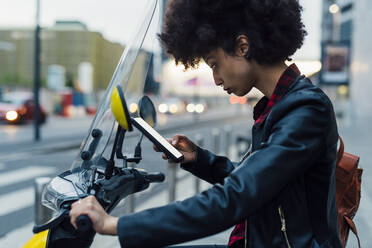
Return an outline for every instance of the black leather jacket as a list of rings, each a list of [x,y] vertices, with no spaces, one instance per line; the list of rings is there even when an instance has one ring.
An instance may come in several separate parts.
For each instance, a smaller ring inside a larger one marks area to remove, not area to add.
[[[273,108],[262,127],[252,129],[252,153],[239,164],[233,163],[224,157],[216,156],[198,147],[198,157],[196,163],[184,164],[182,167],[199,177],[213,184],[213,187],[191,198],[164,206],[121,217],[118,224],[119,239],[123,247],[160,247],[203,237],[222,231],[247,219],[248,226],[247,247],[290,247],[294,248],[327,247],[337,248],[342,247],[338,233],[335,200],[335,180],[334,176],[338,135],[335,117],[331,102],[321,90],[302,77],[290,86],[288,93]]]

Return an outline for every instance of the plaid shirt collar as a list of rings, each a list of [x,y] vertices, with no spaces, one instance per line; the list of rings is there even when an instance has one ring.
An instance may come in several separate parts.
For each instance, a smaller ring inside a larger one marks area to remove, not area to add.
[[[273,106],[283,98],[287,92],[289,87],[296,79],[301,73],[294,63],[287,68],[281,76],[277,83],[276,87],[270,99],[265,96],[261,98],[254,108],[253,115],[255,122],[254,126],[260,126],[265,120]]]

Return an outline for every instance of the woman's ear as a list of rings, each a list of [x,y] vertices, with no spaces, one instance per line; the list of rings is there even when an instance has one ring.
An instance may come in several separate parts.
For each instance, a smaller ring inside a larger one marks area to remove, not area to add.
[[[246,57],[248,55],[249,49],[249,41],[247,36],[243,35],[239,35],[236,39],[236,48],[235,50],[236,56],[242,57]]]

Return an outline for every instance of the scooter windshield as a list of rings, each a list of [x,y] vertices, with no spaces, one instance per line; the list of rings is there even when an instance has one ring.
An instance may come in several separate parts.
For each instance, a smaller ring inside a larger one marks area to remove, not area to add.
[[[111,151],[117,123],[110,109],[110,99],[113,90],[117,85],[121,85],[125,98],[129,104],[129,100],[137,101],[142,95],[151,57],[150,53],[142,49],[145,39],[156,39],[155,32],[151,32],[154,28],[158,32],[159,20],[155,20],[156,13],[159,13],[158,0],[146,1],[146,10],[138,14],[142,19],[136,34],[132,39],[128,46],[126,46],[124,51],[114,73],[110,83],[106,90],[103,98],[97,111],[90,128],[89,132],[80,147],[80,151],[73,163],[71,170],[76,171],[80,169],[84,170],[89,169],[92,164],[99,165],[103,158],[108,158]],[[86,163],[82,158],[82,152],[91,150],[94,145],[94,150],[89,156],[90,164]],[[95,129],[99,134],[100,137],[97,141],[92,135]]]
[[[141,19],[136,33],[132,39],[125,48],[116,68],[102,100],[90,127],[87,137],[83,140],[78,154],[73,162],[70,170],[65,172],[54,178],[45,188],[42,195],[42,204],[54,211],[53,215],[50,220],[35,229],[37,232],[45,229],[48,223],[53,223],[62,213],[62,207],[63,203],[76,200],[83,197],[87,194],[88,185],[92,175],[93,167],[107,166],[102,162],[106,161],[113,148],[113,141],[116,129],[118,124],[110,109],[110,100],[112,92],[119,84],[124,92],[125,99],[137,102],[143,94],[144,86],[149,68],[149,64],[151,60],[152,52],[141,48],[146,40],[153,45],[159,26],[159,19],[153,17],[160,15],[158,4],[158,0],[146,0],[145,10],[139,11],[138,15]]]

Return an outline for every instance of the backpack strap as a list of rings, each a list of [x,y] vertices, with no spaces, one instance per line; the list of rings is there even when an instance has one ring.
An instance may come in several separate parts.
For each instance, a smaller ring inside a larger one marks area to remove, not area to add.
[[[348,216],[344,216],[344,218],[347,223],[352,231],[355,235],[357,239],[358,243],[358,247],[360,248],[361,247],[360,245],[360,241],[357,231],[356,226],[352,219],[351,220]]]
[[[338,151],[337,157],[337,161],[336,164],[340,164],[339,163],[341,160],[344,153],[344,144],[342,139],[339,135],[338,139],[339,137],[340,145]]]

